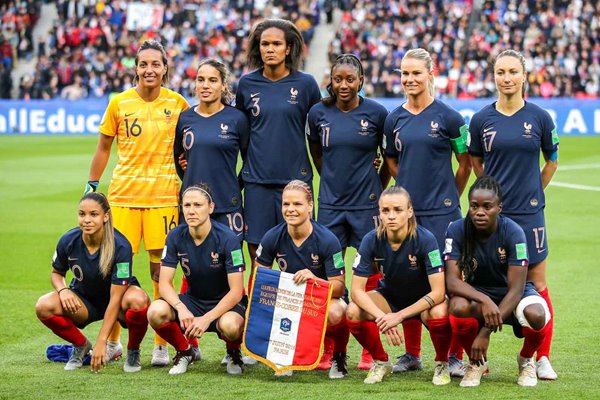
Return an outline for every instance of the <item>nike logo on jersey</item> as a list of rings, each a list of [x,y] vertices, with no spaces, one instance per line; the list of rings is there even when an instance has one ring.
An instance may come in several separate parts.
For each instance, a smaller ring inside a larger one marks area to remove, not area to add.
[[[400,129],[401,128],[397,128],[393,130],[393,133],[394,135],[398,133]]]
[[[493,125],[492,127],[486,128],[484,128],[483,132],[485,133],[494,128]]]
[[[178,251],[177,256],[179,257],[183,256],[187,256],[189,254],[187,253],[179,253]]]
[[[68,261],[77,261],[78,259],[79,258],[73,257],[68,257]]]
[[[252,98],[253,98],[261,93],[259,92],[255,93],[251,93],[250,96]]]
[[[284,253],[277,253],[276,256],[279,257],[284,257],[287,255]]]
[[[136,113],[134,112],[130,113],[125,113],[124,116],[126,118]]]
[[[330,123],[324,123],[320,124],[321,127],[325,127],[330,125]]]

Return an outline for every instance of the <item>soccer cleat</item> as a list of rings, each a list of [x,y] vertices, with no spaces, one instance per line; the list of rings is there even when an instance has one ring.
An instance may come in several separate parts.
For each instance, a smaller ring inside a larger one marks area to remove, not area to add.
[[[437,386],[440,386],[448,384],[451,382],[451,378],[449,370],[449,362],[436,361],[436,366],[434,370],[434,374],[432,379],[432,383]]]
[[[364,384],[371,384],[380,383],[386,375],[392,374],[392,367],[389,361],[382,361],[374,360],[373,367],[369,371],[366,378],[364,380]]]
[[[274,376],[279,377],[288,377],[293,375],[293,370],[286,370],[282,372],[276,372],[275,371]]]
[[[542,356],[536,363],[536,370],[538,378],[544,380],[555,380],[558,378],[557,374],[552,367],[549,360],[546,356]]]
[[[191,346],[191,347],[193,354],[193,362],[200,361],[202,357],[202,354],[200,348],[195,346]]]
[[[533,358],[525,358],[518,354],[517,357],[517,361],[519,368],[519,376],[517,381],[518,385],[525,387],[532,387],[537,385],[537,379],[536,366]]]
[[[362,370],[370,370],[372,367],[374,362],[372,357],[370,353],[365,349],[363,349],[360,361],[357,365],[357,369]]]
[[[465,375],[466,369],[463,360],[457,358],[455,354],[450,354],[449,359],[449,372],[451,377],[462,377]]]
[[[234,349],[227,352],[229,357],[226,369],[228,374],[235,375],[241,375],[243,372],[243,362],[240,349]]]
[[[226,366],[230,360],[230,356],[227,352],[221,361],[220,364],[222,366]]]
[[[315,369],[318,370],[329,370],[332,366],[332,360],[333,352],[329,349],[325,349],[325,350],[321,358],[319,363]]]
[[[169,358],[168,347],[160,345],[155,345],[153,350],[151,364],[153,366],[160,367],[169,366]]]
[[[255,365],[259,362],[257,360],[249,356],[243,356],[242,359],[244,365],[249,366]]]
[[[344,352],[337,352],[333,354],[332,361],[332,365],[329,371],[329,379],[337,379],[344,378],[348,374],[347,365],[347,354]]]
[[[422,363],[420,357],[415,357],[412,353],[407,352],[401,356],[397,357],[397,362],[393,365],[392,372],[395,373],[400,373],[415,370],[422,370]]]
[[[123,348],[120,342],[118,341],[107,341],[106,350],[106,362],[108,363],[112,361],[115,361],[121,358],[123,353]]]
[[[463,378],[460,383],[460,387],[475,387],[480,385],[481,377],[488,371],[487,362],[484,362],[483,365],[477,365],[470,363],[467,365],[465,374]]]
[[[64,368],[64,370],[75,370],[81,368],[83,364],[83,359],[89,352],[92,348],[92,343],[86,338],[85,343],[81,346],[73,346],[72,349],[71,355],[69,359]]]
[[[123,366],[123,370],[128,373],[139,372],[142,368],[141,364],[140,351],[139,349],[127,349],[127,356],[125,362]]]
[[[182,351],[178,351],[173,359],[173,365],[169,371],[169,374],[173,375],[186,373],[188,366],[194,362],[194,353],[191,347],[186,350]]]

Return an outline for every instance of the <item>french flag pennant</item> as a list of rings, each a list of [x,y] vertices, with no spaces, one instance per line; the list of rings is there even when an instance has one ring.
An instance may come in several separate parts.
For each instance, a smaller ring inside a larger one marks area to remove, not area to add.
[[[254,272],[253,286],[246,315],[243,345],[245,353],[269,366],[278,373],[288,370],[311,370],[317,366],[323,352],[323,343],[327,322],[328,308],[333,288],[328,282],[309,279],[306,283],[298,285],[293,282],[293,274],[259,267]]]

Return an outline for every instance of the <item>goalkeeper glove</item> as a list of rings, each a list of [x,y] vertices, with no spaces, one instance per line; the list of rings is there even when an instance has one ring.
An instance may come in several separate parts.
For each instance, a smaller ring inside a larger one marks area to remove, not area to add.
[[[99,184],[99,181],[88,181],[85,188],[84,192],[84,196],[85,195],[91,192],[96,192]]]

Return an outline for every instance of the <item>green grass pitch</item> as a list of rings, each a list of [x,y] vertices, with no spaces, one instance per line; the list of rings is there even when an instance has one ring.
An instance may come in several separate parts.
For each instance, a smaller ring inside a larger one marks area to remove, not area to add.
[[[350,375],[345,379],[331,382],[325,372],[301,372],[288,379],[277,379],[266,366],[249,367],[241,377],[229,377],[219,363],[225,351],[222,343],[211,333],[200,340],[204,360],[191,366],[186,375],[170,377],[165,369],[151,368],[152,330],[145,339],[142,350],[143,371],[134,375],[122,372],[122,360],[112,363],[98,375],[91,374],[87,368],[69,373],[63,370],[63,365],[46,361],[45,350],[48,345],[62,342],[35,318],[34,307],[37,298],[50,290],[50,260],[59,236],[76,224],[76,204],[82,193],[96,143],[96,137],[0,136],[0,258],[2,272],[0,282],[0,399],[60,398],[64,399],[167,398],[273,399],[302,398],[362,399],[367,397],[387,399],[456,398],[516,399],[525,398],[574,399],[599,398],[600,322],[600,270],[596,257],[600,236],[600,139],[593,137],[562,137],[561,142],[560,167],[553,180],[558,184],[581,185],[579,189],[555,185],[548,187],[546,212],[550,251],[548,267],[549,286],[557,316],[553,349],[553,364],[559,375],[557,382],[540,382],[536,388],[526,389],[516,386],[517,368],[515,359],[521,342],[513,337],[511,328],[493,335],[489,355],[491,372],[477,389],[459,388],[457,378],[447,387],[434,387],[430,382],[433,369],[433,350],[425,329],[423,340],[424,371],[388,377],[381,385],[369,386],[362,383],[366,373],[354,368],[359,356],[359,345],[351,338],[349,353]],[[145,289],[151,288],[146,254],[135,256],[134,268]],[[94,323],[83,332],[94,342],[100,323]],[[99,188],[106,191],[115,154]],[[355,253],[349,250],[346,258],[348,271]],[[388,347],[391,356],[397,356],[404,351]],[[126,343],[127,333],[124,329],[121,342]]]

